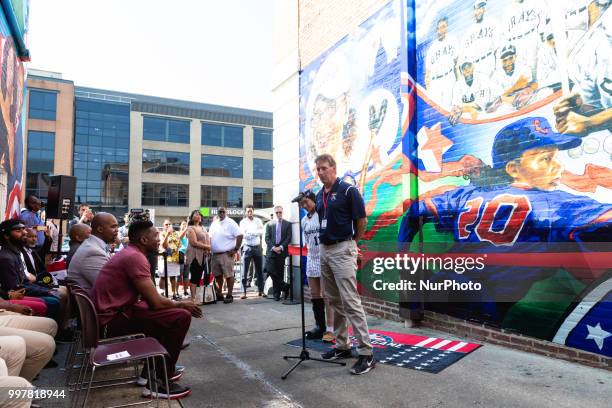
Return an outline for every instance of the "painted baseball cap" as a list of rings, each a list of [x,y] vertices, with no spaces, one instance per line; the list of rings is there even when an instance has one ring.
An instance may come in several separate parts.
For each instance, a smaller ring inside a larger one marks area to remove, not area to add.
[[[566,150],[571,149],[580,145],[582,141],[579,137],[557,133],[551,127],[545,117],[529,117],[521,119],[502,128],[496,135],[494,140],[492,152],[493,168],[497,169],[504,168],[507,163],[520,157],[525,151],[537,148],[554,146],[561,150]]]
[[[506,44],[502,49],[500,53],[500,59],[503,59],[516,54],[516,48],[511,44]]]
[[[487,1],[485,0],[476,0],[474,3],[474,9],[480,8],[481,7],[485,7],[487,5]]]

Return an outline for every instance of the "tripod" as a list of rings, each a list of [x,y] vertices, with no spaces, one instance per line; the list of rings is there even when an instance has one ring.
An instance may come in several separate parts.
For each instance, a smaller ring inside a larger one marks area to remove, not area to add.
[[[329,363],[344,366],[347,364],[343,362],[333,361],[310,357],[310,352],[306,349],[305,320],[304,288],[303,277],[300,272],[300,293],[301,315],[301,330],[302,348],[300,354],[297,356],[283,356],[284,360],[295,359],[299,360],[281,377],[284,380],[303,362],[307,360],[320,361],[318,362]],[[300,247],[299,248],[299,270],[302,271],[303,244],[302,239],[303,236],[301,218],[298,224],[299,224]],[[301,216],[301,211],[298,212]]]

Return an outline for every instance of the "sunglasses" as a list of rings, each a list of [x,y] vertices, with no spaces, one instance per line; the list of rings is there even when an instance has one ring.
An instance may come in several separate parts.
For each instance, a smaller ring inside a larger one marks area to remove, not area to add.
[[[277,214],[282,214],[283,212],[282,211],[278,211],[278,212],[275,213]]]
[[[220,211],[217,212],[219,213],[226,213],[226,211],[222,210]]]

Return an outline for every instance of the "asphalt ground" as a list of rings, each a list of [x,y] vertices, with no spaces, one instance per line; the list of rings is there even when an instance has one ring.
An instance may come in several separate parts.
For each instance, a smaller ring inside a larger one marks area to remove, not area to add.
[[[612,400],[612,372],[487,344],[437,374],[380,364],[371,372],[362,376],[350,375],[348,369],[354,360],[347,360],[348,366],[344,367],[312,361],[303,362],[285,381],[280,377],[294,363],[283,359],[283,355],[298,355],[301,350],[284,344],[300,337],[300,305],[287,305],[249,293],[249,298],[242,300],[235,294],[233,304],[218,304],[203,306],[204,319],[193,319],[189,335],[192,345],[181,353],[179,363],[188,367],[180,383],[192,387],[192,395],[172,403],[172,407],[332,407],[554,407],[609,407]],[[140,388],[132,384],[110,388],[92,390],[87,407],[99,407],[143,401]],[[400,323],[369,317],[370,328],[456,340],[471,340],[424,328],[407,328]],[[51,386],[64,387],[66,371],[62,368],[44,369],[36,384],[40,387]],[[44,407],[69,407],[68,400],[40,401]],[[61,344],[56,359],[62,366],[67,347]],[[306,304],[307,328],[313,324],[312,313]],[[124,368],[123,374],[132,374],[132,369]],[[112,374],[101,371],[100,378]],[[168,406],[162,401],[159,406]]]

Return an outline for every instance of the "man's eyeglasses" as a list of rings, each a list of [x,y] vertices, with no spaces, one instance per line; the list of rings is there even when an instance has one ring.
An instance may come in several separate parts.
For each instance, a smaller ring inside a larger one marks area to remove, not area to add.
[[[217,212],[219,213],[226,213],[226,211],[222,210],[220,211]]]
[[[284,212],[281,211],[277,211],[276,214],[281,214]]]

